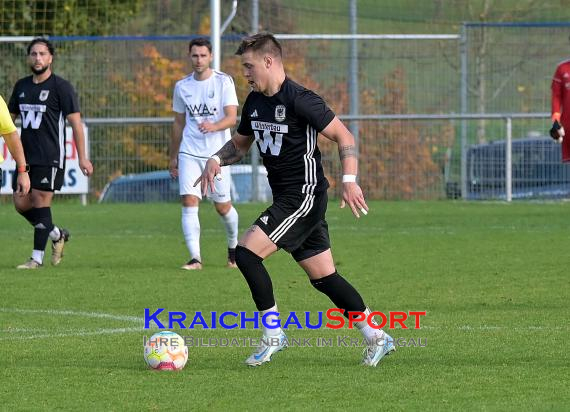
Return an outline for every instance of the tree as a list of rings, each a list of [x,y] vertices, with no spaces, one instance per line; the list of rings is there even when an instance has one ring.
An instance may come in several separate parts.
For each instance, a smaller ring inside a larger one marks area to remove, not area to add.
[[[24,0],[18,1],[0,0],[0,35],[7,35],[103,35],[115,34],[115,29],[123,22],[135,16],[142,4],[142,0],[100,0],[96,1],[84,0]]]

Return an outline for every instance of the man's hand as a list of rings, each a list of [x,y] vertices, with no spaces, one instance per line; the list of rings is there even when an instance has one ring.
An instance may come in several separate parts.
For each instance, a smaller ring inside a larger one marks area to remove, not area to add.
[[[565,135],[565,132],[563,127],[559,122],[558,120],[555,120],[552,127],[549,132],[551,137],[561,143]]]
[[[347,182],[343,184],[343,192],[340,207],[343,208],[348,204],[356,218],[360,217],[359,210],[362,214],[367,215],[369,209],[365,201],[363,193],[359,185],[355,182]]]
[[[93,167],[91,161],[87,159],[80,159],[79,161],[79,165],[81,170],[84,175],[88,177],[92,175],[93,173]]]
[[[201,133],[206,133],[213,132],[217,131],[215,124],[210,122],[207,120],[205,120],[205,121],[199,124],[198,127]]]
[[[207,194],[208,186],[212,192],[215,192],[215,188],[214,179],[217,175],[221,175],[221,168],[219,162],[213,158],[210,158],[206,163],[204,170],[202,174],[195,182],[193,186],[196,187],[200,182],[201,186],[201,191],[204,198]]]
[[[170,162],[169,167],[169,171],[172,178],[177,178],[179,174],[178,171],[178,163],[177,159],[171,159]]]
[[[24,172],[22,173],[18,173],[17,180],[17,184],[16,193],[20,196],[24,196],[28,194],[30,189],[30,181],[28,172]]]

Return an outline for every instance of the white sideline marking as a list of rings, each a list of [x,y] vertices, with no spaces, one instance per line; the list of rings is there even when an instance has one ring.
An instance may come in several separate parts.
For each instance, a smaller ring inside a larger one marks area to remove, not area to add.
[[[49,334],[29,335],[21,336],[23,335],[4,337],[0,337],[0,341],[11,340],[18,340],[39,339],[50,338],[73,337],[91,336],[98,335],[113,334],[134,332],[138,332],[144,329],[140,328],[118,328],[116,329],[100,329],[93,331],[71,331],[67,333],[55,333]]]
[[[0,308],[0,312],[7,313],[34,314],[42,314],[58,316],[73,316],[116,320],[140,324],[142,326],[126,328],[98,329],[93,331],[68,329],[66,332],[57,332],[49,333],[49,330],[43,329],[31,329],[17,328],[0,330],[0,333],[35,333],[37,334],[0,337],[0,341],[13,340],[38,339],[50,338],[90,336],[145,331],[142,325],[144,322],[144,318],[140,317],[124,315],[116,315],[107,313],[66,310],[36,309]]]
[[[496,330],[519,331],[538,331],[565,330],[569,330],[570,328],[561,326],[552,327],[542,326],[534,326],[532,325],[520,327],[499,326],[487,325],[481,325],[477,326],[467,325],[458,325],[456,326],[421,326],[420,330],[448,330],[471,331],[491,331]]]
[[[115,315],[106,313],[92,312],[87,312],[68,310],[53,310],[31,309],[4,308],[0,308],[0,312],[11,313],[26,313],[33,314],[31,313],[42,314],[66,316],[75,316],[93,318],[103,318],[124,321],[139,323],[143,323],[145,318],[132,316],[122,315]]]
[[[47,329],[36,329],[16,328],[7,328],[9,329],[4,329],[0,330],[0,333],[37,333],[41,332],[45,333],[50,331]]]

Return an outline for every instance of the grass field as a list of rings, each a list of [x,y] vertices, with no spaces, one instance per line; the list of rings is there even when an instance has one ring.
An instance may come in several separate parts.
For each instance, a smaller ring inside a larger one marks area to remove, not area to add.
[[[191,312],[255,310],[245,283],[238,271],[225,268],[225,237],[220,223],[209,204],[201,209],[204,270],[193,274],[177,269],[187,257],[179,226],[178,204],[81,206],[59,203],[53,208],[56,222],[70,229],[72,236],[61,267],[24,272],[12,268],[29,257],[32,231],[8,204],[0,205],[2,250],[0,268],[0,409],[9,410],[321,410],[567,410],[570,400],[568,251],[570,246],[570,205],[566,203],[397,203],[371,202],[371,214],[357,221],[331,203],[328,217],[337,269],[360,290],[368,304],[377,311],[427,310],[420,330],[392,330],[393,337],[425,338],[426,347],[402,347],[375,368],[360,367],[361,348],[348,347],[293,347],[276,355],[271,363],[250,370],[242,364],[252,349],[247,347],[193,347],[185,370],[174,373],[148,371],[142,357],[142,337],[151,334],[140,326],[144,308]],[[324,311],[330,307],[327,299],[311,287],[301,270],[281,251],[266,262],[272,277],[277,300],[282,311]],[[228,331],[175,330],[185,337],[260,337],[258,330]],[[356,331],[307,330],[290,329],[289,338],[359,336]],[[242,231],[258,215],[261,205],[239,205]]]

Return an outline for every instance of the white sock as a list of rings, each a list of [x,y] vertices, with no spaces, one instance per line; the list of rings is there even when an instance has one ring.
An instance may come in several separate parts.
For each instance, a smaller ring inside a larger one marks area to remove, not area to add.
[[[182,207],[182,228],[186,244],[191,258],[201,261],[200,248],[200,224],[198,214],[199,207]]]
[[[268,309],[261,312],[261,316],[262,316],[269,312],[276,312],[276,314],[267,315],[265,323],[269,325],[273,325],[277,324],[278,318],[278,311],[276,303],[274,306]],[[273,336],[277,336],[283,332],[280,327],[272,329],[263,326],[263,330],[264,336],[272,337]]]
[[[220,217],[225,226],[227,236],[228,248],[234,249],[237,245],[238,239],[238,214],[235,208],[234,209],[233,205],[227,214]]]
[[[368,343],[375,343],[377,340],[382,338],[384,334],[384,331],[380,329],[374,328],[369,325],[366,320],[364,321],[355,323],[356,326],[364,336]],[[367,319],[371,311],[367,307],[364,313]],[[378,324],[372,317],[372,323],[376,325]]]
[[[53,229],[49,234],[49,238],[53,241],[57,241],[60,239],[61,235],[60,229],[56,226],[55,225]]]
[[[40,250],[33,250],[32,255],[33,256],[31,256],[33,260],[41,264],[43,264],[44,251]]]

